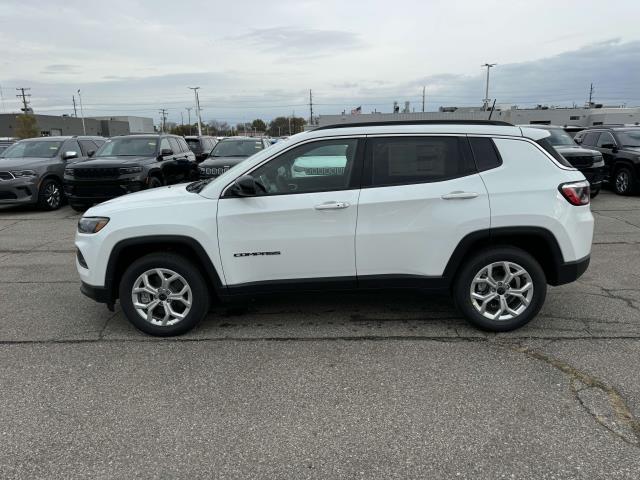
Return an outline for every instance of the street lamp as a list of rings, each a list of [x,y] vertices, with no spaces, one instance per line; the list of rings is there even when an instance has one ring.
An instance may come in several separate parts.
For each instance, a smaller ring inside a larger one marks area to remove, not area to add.
[[[486,81],[486,86],[484,102],[483,108],[485,111],[488,110],[489,102],[490,102],[489,95],[489,84],[490,68],[491,68],[497,65],[496,63],[490,64],[491,63],[486,63],[480,66],[485,67],[487,68]]]

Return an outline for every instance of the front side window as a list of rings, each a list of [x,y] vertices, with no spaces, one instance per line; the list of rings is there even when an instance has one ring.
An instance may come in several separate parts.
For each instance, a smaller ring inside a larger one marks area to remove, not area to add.
[[[587,133],[586,133],[582,141],[582,145],[595,146],[597,142],[598,137],[600,136],[600,132],[589,132]]]
[[[8,148],[3,153],[3,157],[8,158],[52,158],[56,156],[62,145],[63,141],[22,141],[14,144]]]
[[[167,138],[162,138],[161,141],[160,146],[160,150],[161,152],[167,150],[173,150]]]
[[[601,148],[605,146],[615,145],[615,141],[611,133],[607,132],[602,132],[597,142],[596,146]]]
[[[107,141],[103,145],[96,153],[95,157],[124,156],[156,156],[157,138],[152,138],[136,137],[132,138],[123,137],[121,138],[115,138]]]
[[[176,154],[181,152],[181,148],[176,138],[169,138],[169,141],[171,146],[171,150]]]
[[[90,151],[94,151],[94,153],[97,149],[96,145],[93,141],[89,140],[79,140],[80,148],[81,146],[83,156],[87,156]]]
[[[441,181],[469,175],[477,172],[472,158],[462,148],[460,139],[456,137],[392,137],[388,138],[373,138],[369,140],[367,159],[371,167],[371,180],[373,186],[381,186],[423,183]]]
[[[304,193],[343,190],[349,188],[357,146],[357,139],[343,139],[341,140],[318,141],[295,148],[281,155],[255,170],[252,175],[264,188],[267,195],[277,195],[295,193]]]

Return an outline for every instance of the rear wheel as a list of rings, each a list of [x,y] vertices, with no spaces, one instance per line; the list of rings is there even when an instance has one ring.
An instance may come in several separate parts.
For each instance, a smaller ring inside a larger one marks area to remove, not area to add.
[[[594,198],[600,193],[601,187],[599,186],[592,188],[590,192],[591,192],[590,195],[591,198]]]
[[[636,188],[636,179],[633,171],[629,167],[625,166],[622,166],[616,169],[615,174],[613,185],[615,192],[620,195],[629,195],[633,194]]]
[[[63,194],[61,185],[56,179],[45,179],[41,185],[38,194],[38,207],[44,210],[55,210],[61,208],[63,201]]]
[[[544,272],[538,262],[528,252],[512,247],[494,247],[480,252],[471,258],[461,269],[454,285],[454,296],[457,306],[469,322],[482,329],[496,332],[513,330],[526,324],[536,316],[543,304],[546,296],[546,280]]]
[[[208,311],[209,303],[209,293],[204,279],[201,273],[189,260],[182,256],[168,253],[152,253],[133,262],[125,272],[120,282],[119,295],[122,308],[129,321],[140,330],[153,336],[172,336],[182,334],[190,330],[202,320]]]

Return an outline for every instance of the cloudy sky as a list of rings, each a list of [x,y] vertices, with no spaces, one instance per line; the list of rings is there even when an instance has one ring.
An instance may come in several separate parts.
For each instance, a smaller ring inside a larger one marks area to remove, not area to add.
[[[484,95],[484,74],[480,65],[487,62],[498,64],[492,71],[490,96],[500,104],[534,105],[538,103],[562,105],[583,104],[588,96],[589,84],[593,81],[596,101],[608,104],[640,105],[640,0],[393,0],[289,0],[253,1],[183,0],[179,1],[89,0],[0,0],[0,85],[3,95],[0,111],[9,112],[19,109],[15,87],[29,87],[35,112],[57,114],[72,113],[72,95],[81,88],[86,115],[132,114],[159,118],[159,108],[167,108],[170,120],[179,122],[194,98],[189,86],[200,86],[203,120],[217,119],[235,122],[292,114],[308,116],[308,91],[313,89],[316,114],[338,113],[362,105],[364,111],[391,111],[393,100],[409,101],[416,110],[421,109],[422,85],[427,89],[427,111],[443,105],[479,105]]]

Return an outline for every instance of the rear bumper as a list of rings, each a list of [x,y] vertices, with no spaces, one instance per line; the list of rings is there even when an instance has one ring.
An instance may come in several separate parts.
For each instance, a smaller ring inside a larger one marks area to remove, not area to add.
[[[590,260],[590,255],[587,256],[575,261],[570,262],[566,262],[560,265],[557,270],[557,275],[552,284],[554,286],[566,284],[575,281],[582,276],[589,266]]]

